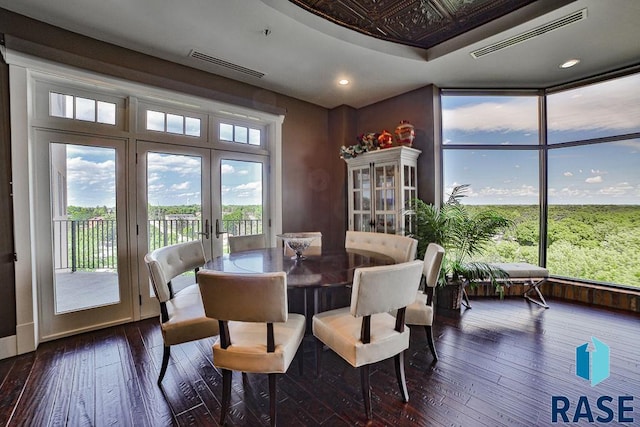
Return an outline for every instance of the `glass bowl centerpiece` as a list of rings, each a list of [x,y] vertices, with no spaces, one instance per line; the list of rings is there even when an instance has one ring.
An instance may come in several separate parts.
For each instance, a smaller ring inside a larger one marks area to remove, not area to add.
[[[308,235],[303,233],[283,233],[276,236],[283,240],[285,245],[287,245],[296,255],[290,259],[301,260],[306,258],[303,255],[304,252],[311,244],[317,237]]]

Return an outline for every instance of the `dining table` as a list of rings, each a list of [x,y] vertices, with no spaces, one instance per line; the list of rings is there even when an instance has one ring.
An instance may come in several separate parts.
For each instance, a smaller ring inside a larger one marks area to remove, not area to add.
[[[326,297],[322,302],[320,293],[324,290],[349,287],[353,281],[354,272],[357,268],[388,265],[396,263],[393,258],[385,254],[367,251],[350,249],[324,250],[319,254],[303,255],[302,259],[285,254],[282,247],[267,248],[243,251],[219,256],[212,259],[205,264],[204,268],[214,270],[231,273],[260,273],[284,271],[287,276],[287,287],[291,292],[302,291],[303,301],[301,310],[307,319],[307,332],[311,327],[311,319],[313,315],[330,307]]]

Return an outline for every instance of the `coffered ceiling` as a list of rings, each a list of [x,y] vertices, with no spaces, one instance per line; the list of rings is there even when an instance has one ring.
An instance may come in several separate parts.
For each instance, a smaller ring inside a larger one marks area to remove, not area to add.
[[[431,84],[446,88],[545,88],[640,62],[640,0],[420,0],[322,0],[160,0],[0,0],[0,7],[84,35],[265,89],[255,95],[265,98],[273,91],[329,108],[344,104],[357,108]],[[570,69],[560,69],[559,64],[570,58],[579,58],[581,62]],[[350,85],[338,86],[338,79],[349,79]],[[579,16],[576,21],[565,18]],[[568,25],[555,25],[567,21]]]
[[[367,0],[289,0],[293,3],[321,17],[353,30],[381,39],[416,47],[427,49],[508,14],[536,0]]]

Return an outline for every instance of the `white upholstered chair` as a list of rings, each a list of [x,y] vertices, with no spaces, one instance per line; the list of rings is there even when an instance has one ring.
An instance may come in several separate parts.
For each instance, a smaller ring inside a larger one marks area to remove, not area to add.
[[[393,257],[396,263],[401,263],[415,260],[417,247],[417,240],[410,237],[400,235],[380,233],[355,231],[347,231],[345,241],[345,249],[353,249],[362,250],[384,254]]]
[[[315,238],[311,243],[309,247],[304,251],[304,255],[322,255],[322,232],[296,232],[295,234],[301,237],[313,237]],[[295,252],[288,247],[286,243],[284,245],[284,256],[296,256]]]
[[[235,274],[206,270],[198,273],[198,281],[202,295],[206,315],[219,321],[220,327],[220,339],[213,347],[213,364],[222,370],[223,378],[223,390],[220,422],[223,426],[230,404],[232,371],[268,374],[269,385],[271,426],[276,424],[276,374],[285,373],[300,347],[305,331],[305,316],[288,312],[286,272],[246,274]],[[298,358],[302,370],[302,353]]]
[[[264,234],[258,234],[254,235],[234,236],[228,236],[230,253],[232,253],[256,249],[261,249],[266,247],[266,239]]]
[[[423,266],[423,261],[413,261],[405,263],[356,269],[354,275],[350,307],[318,313],[313,318],[313,333],[317,340],[316,352],[317,372],[319,376],[323,343],[354,367],[360,368],[362,391],[367,418],[371,420],[371,394],[369,382],[369,365],[373,363],[394,357],[398,384],[404,402],[409,401],[404,372],[404,351],[409,347],[409,329],[405,326],[404,317],[406,306],[413,302],[420,283]],[[397,317],[388,313],[397,310]]]
[[[160,304],[160,311],[161,329],[164,346],[163,358],[158,380],[159,386],[166,372],[170,355],[170,346],[213,336],[219,335],[218,321],[206,317],[203,306],[199,288],[195,281],[196,276],[194,274],[194,283],[174,294],[170,280],[192,269],[196,272],[206,261],[201,241],[192,241],[159,248],[145,255],[145,262],[148,267],[150,280],[156,296]]]
[[[445,251],[443,247],[434,243],[430,243],[426,248],[423,264],[423,274],[425,278],[425,284],[424,291],[418,291],[415,301],[406,308],[405,323],[409,325],[419,325],[424,326],[429,347],[436,362],[438,358],[434,343],[432,327],[434,318],[433,301],[435,287],[437,286],[441,267]]]

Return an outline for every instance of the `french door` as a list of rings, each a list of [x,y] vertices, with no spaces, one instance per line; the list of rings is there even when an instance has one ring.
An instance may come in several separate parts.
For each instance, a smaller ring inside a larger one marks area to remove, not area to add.
[[[127,238],[126,191],[126,140],[83,136],[50,131],[36,130],[34,157],[36,228],[39,243],[36,248],[36,273],[38,289],[40,338],[45,340],[133,320],[132,286]]]
[[[262,213],[267,212],[266,175],[268,157],[255,155],[144,141],[138,141],[136,146],[137,206],[137,238],[141,317],[148,317],[158,313],[158,304],[148,281],[148,270],[144,263],[144,255],[151,250],[172,244],[195,240],[202,240],[207,259],[223,254],[228,249],[227,239],[229,234],[258,234],[268,231],[268,223]],[[175,292],[189,284],[194,283],[193,272],[189,272],[171,281]]]

